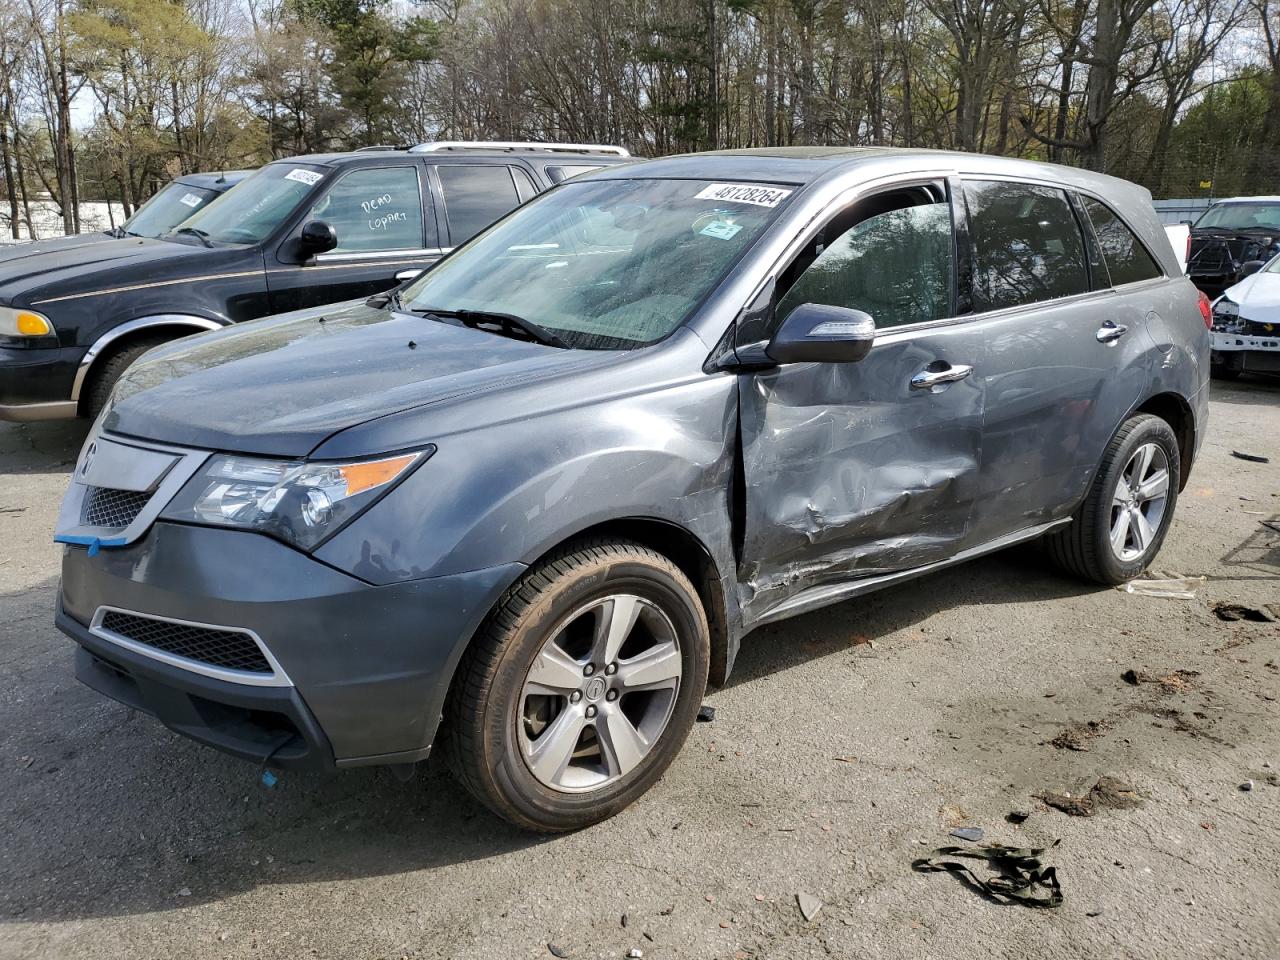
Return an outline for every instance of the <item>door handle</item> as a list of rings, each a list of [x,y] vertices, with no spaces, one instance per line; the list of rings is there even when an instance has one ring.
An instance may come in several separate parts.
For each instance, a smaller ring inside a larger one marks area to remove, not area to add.
[[[1109,320],[1104,322],[1097,331],[1095,335],[1098,342],[1105,344],[1113,343],[1121,338],[1127,332],[1128,327],[1124,325],[1118,325]]]
[[[972,373],[973,369],[971,365],[958,365],[948,365],[944,368],[935,370],[927,368],[914,375],[910,381],[910,388],[914,390],[923,390],[965,379]]]

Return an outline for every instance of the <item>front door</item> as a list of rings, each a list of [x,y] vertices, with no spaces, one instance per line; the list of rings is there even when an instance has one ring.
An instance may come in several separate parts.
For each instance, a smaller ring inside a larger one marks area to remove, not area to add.
[[[742,605],[747,623],[787,607],[805,590],[924,565],[948,558],[963,549],[977,484],[983,411],[983,333],[973,323],[954,318],[955,249],[951,205],[942,184],[874,196],[835,216],[809,249],[810,265],[794,264],[778,275],[799,274],[777,300],[774,327],[799,303],[812,302],[863,309],[877,321],[877,339],[869,354],[860,363],[795,363],[739,378],[744,490],[739,576]]]
[[[440,257],[434,220],[426,215],[431,206],[424,207],[419,164],[380,166],[355,169],[338,177],[294,231],[313,219],[331,224],[337,235],[337,247],[299,264],[288,262],[297,240],[285,241],[284,254],[268,275],[273,311],[284,312],[370,296],[395,286],[403,278],[428,267]]]

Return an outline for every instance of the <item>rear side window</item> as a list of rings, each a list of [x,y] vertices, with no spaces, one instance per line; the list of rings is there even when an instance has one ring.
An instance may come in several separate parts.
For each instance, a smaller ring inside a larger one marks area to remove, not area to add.
[[[440,165],[437,169],[443,191],[451,245],[458,246],[519,205],[520,201],[510,169],[504,165],[472,165]]]
[[[976,312],[1008,308],[1088,292],[1089,282],[1083,237],[1065,192],[1059,189],[1011,182],[969,181],[964,186],[973,256],[973,305]]]
[[[1083,197],[1083,203],[1096,235],[1113,286],[1151,279],[1162,275],[1161,270],[1136,236],[1113,211],[1104,204],[1092,198]]]

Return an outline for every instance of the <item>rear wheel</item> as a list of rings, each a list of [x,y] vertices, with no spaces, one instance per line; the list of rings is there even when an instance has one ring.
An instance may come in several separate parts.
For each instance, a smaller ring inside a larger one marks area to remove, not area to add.
[[[503,598],[463,660],[449,703],[448,742],[455,771],[465,787],[495,812],[520,826],[547,832],[575,829],[611,817],[639,797],[659,778],[685,741],[705,691],[709,657],[709,629],[696,589],[671,561],[646,547],[626,541],[586,541],[573,546],[533,567]]]
[[[155,335],[128,342],[98,360],[92,369],[85,392],[82,396],[81,413],[89,419],[96,419],[106,403],[115,384],[123,373],[143,354],[154,347],[167,342],[174,338],[161,335]]]
[[[1138,576],[1156,556],[1168,531],[1176,505],[1179,483],[1179,449],[1175,433],[1166,421],[1153,415],[1139,414],[1126,421],[1109,443],[1089,494],[1068,527],[1045,539],[1050,556],[1064,569],[1082,578],[1105,584],[1120,584]]]

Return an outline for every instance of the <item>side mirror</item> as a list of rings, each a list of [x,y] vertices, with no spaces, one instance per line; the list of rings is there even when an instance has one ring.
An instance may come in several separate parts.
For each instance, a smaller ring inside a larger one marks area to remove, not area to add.
[[[300,245],[304,254],[312,256],[332,250],[337,246],[338,242],[336,231],[329,223],[318,220],[312,220],[303,225],[300,237]]]
[[[1266,261],[1258,260],[1251,260],[1243,263],[1239,272],[1239,277],[1245,277],[1257,273],[1266,265]]]
[[[1190,227],[1194,225],[1194,221],[1188,219],[1184,219],[1178,222],[1181,224]]]
[[[785,320],[766,350],[768,357],[777,363],[812,362],[846,363],[861,361],[872,348],[876,330],[874,319],[867,313],[854,309],[810,303],[805,303],[794,308]]]

